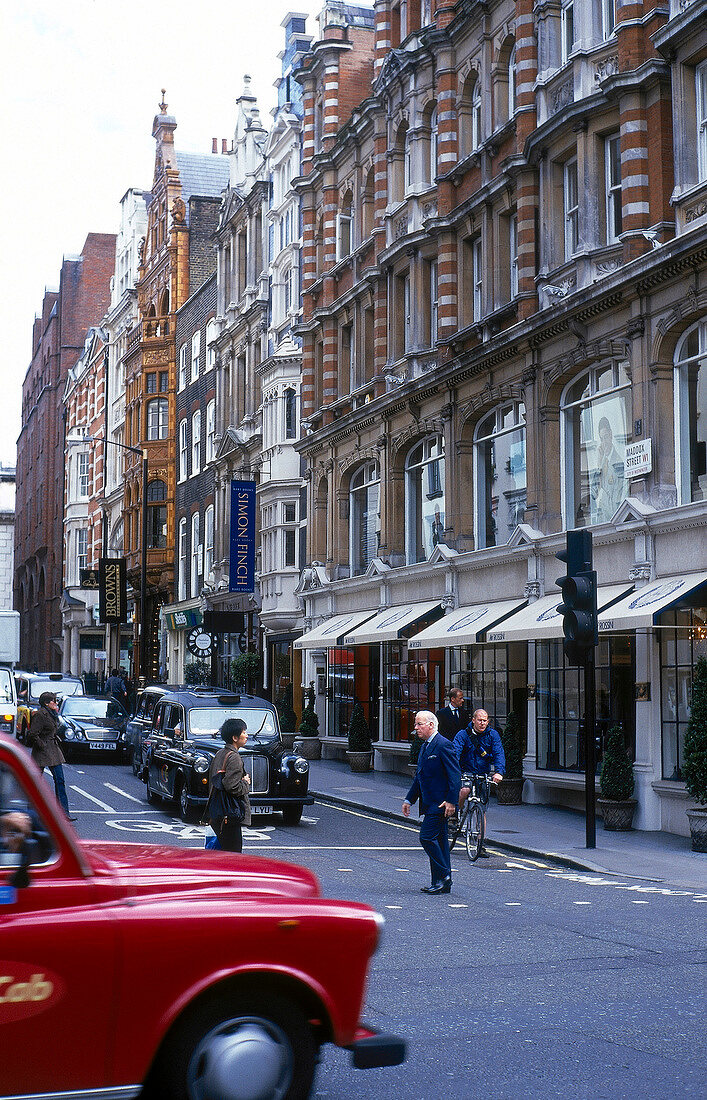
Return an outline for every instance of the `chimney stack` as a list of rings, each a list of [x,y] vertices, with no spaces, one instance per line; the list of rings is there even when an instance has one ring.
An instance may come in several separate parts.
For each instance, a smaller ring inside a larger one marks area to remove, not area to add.
[[[222,152],[223,154],[227,154],[228,150],[227,145],[227,139],[223,138],[222,141]]]
[[[217,154],[218,150],[218,140],[216,137],[212,138],[212,154]]]

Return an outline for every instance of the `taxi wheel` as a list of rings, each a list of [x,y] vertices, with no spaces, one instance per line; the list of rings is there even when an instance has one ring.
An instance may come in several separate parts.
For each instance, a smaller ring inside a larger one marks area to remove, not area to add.
[[[149,785],[149,777],[146,786],[146,798],[148,803],[152,805],[157,805],[160,800],[158,795],[154,792],[152,790]]]
[[[243,992],[234,996],[221,996],[197,1009],[178,1022],[151,1074],[146,1095],[164,1100],[305,1100],[310,1094],[316,1066],[317,1048],[311,1028],[302,1014],[294,1005],[276,995]]]
[[[131,760],[132,771],[134,776],[139,776],[142,771],[142,764],[138,757],[133,749]]]
[[[180,815],[183,821],[187,823],[191,822],[194,818],[194,810],[189,802],[186,781],[182,780],[179,790],[179,805]]]
[[[283,809],[283,816],[284,824],[290,826],[294,826],[298,825],[301,819],[303,811],[302,805],[297,805],[295,806],[290,806]]]

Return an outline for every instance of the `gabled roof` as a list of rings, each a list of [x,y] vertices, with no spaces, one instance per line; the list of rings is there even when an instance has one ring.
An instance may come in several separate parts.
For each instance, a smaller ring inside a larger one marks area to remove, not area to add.
[[[186,204],[192,195],[218,197],[229,184],[229,157],[216,154],[205,155],[186,153],[176,150],[177,165],[180,174],[181,196]]]

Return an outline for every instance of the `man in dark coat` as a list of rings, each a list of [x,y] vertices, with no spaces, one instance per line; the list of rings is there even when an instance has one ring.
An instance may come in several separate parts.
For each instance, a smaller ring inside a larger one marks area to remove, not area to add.
[[[119,669],[115,668],[111,671],[111,676],[106,680],[105,687],[106,693],[112,695],[126,710],[128,706],[128,695],[125,684]]]
[[[420,842],[430,861],[431,886],[422,888],[422,892],[429,894],[445,894],[451,891],[451,865],[447,826],[447,820],[455,812],[460,787],[461,777],[458,761],[451,743],[438,733],[437,717],[429,711],[419,711],[415,719],[415,731],[422,741],[415,778],[402,805],[403,814],[408,818],[412,805],[419,799],[420,809],[424,816],[420,832]]]
[[[451,741],[459,731],[466,728],[471,720],[471,716],[466,707],[463,692],[458,688],[452,688],[449,692],[449,705],[440,709],[437,713],[440,733]]]
[[[72,821],[77,819],[70,815],[63,768],[65,761],[60,745],[57,731],[58,727],[58,706],[56,694],[49,692],[45,692],[40,695],[38,708],[32,716],[30,724],[28,738],[32,753],[32,758],[41,771],[48,767],[52,774],[57,799],[63,808],[68,819]]]

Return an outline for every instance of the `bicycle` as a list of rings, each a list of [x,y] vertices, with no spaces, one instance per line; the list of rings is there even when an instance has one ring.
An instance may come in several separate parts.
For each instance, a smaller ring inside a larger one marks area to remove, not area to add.
[[[449,848],[451,853],[459,836],[464,835],[468,859],[473,862],[478,859],[485,839],[485,812],[489,799],[491,778],[487,775],[477,775],[463,774],[462,779],[462,787],[469,786],[469,793],[459,812],[457,825],[449,840]]]

